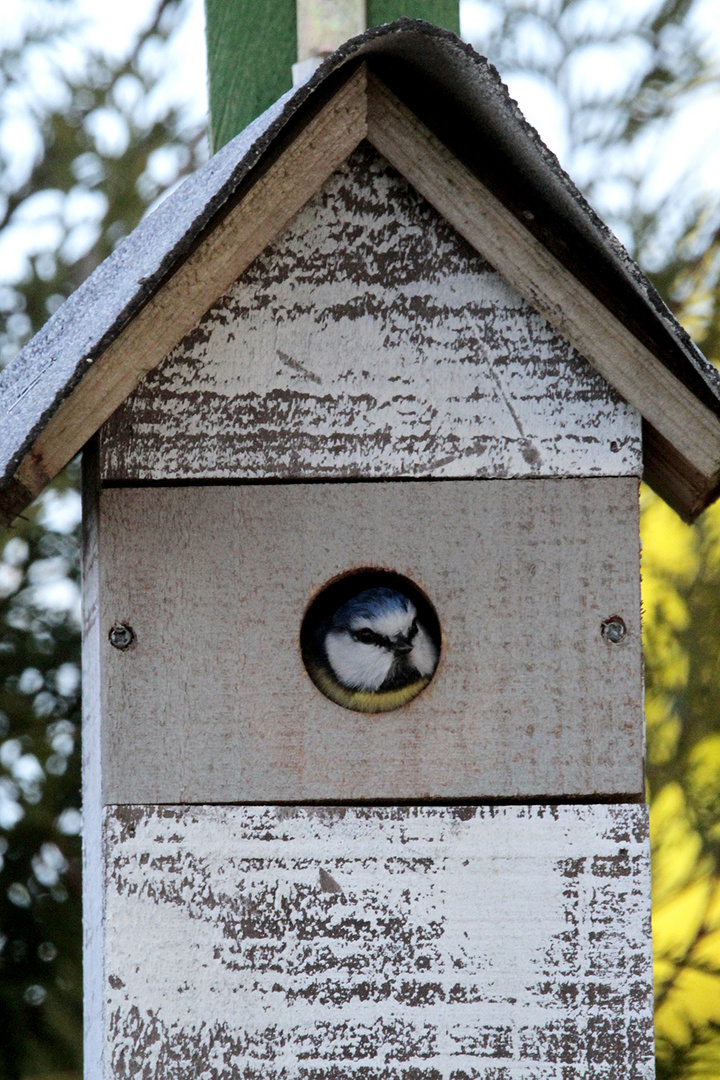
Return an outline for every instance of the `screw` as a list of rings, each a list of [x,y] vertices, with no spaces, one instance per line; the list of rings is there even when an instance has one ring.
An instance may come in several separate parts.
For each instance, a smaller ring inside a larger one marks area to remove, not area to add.
[[[136,642],[136,636],[132,627],[127,624],[116,622],[111,628],[108,635],[111,645],[119,650],[124,651],[131,647]]]
[[[627,629],[623,619],[617,615],[612,615],[601,624],[601,632],[603,637],[612,644],[620,644],[626,636]]]

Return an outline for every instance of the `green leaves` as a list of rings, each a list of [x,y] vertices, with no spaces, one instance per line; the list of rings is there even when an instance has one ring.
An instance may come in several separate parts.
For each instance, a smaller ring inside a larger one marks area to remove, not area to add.
[[[645,623],[647,750],[653,865],[653,928],[656,986],[656,1038],[659,1076],[679,1078],[713,1075],[720,1052],[720,763],[720,605],[720,509],[717,503],[692,527],[684,525],[656,496],[644,491],[642,520]]]
[[[55,514],[60,530],[41,526],[36,519],[21,522],[13,534],[0,536],[0,590],[4,595],[0,616],[0,943],[0,1022],[6,1035],[0,1043],[0,1074],[11,1078],[24,1075],[29,1063],[36,1069],[78,1069],[81,1056],[78,1036],[81,1028],[82,976],[79,945],[81,938],[79,589],[77,496],[67,489],[65,523]],[[76,466],[69,474],[77,482]]]
[[[56,58],[57,46],[70,32],[72,24],[56,0],[57,16],[50,31],[29,27],[22,45],[0,52],[0,133],[17,115],[23,118],[19,129],[36,147],[20,176],[17,161],[0,184],[0,233],[20,264],[0,291],[0,365],[10,359],[65,299],[135,226],[151,204],[205,158],[205,125],[188,128],[182,106],[163,99],[156,91],[162,72],[162,59],[187,5],[179,0],[161,0],[149,25],[139,34],[129,55],[117,64],[98,52],[84,56],[81,73],[65,71]],[[47,100],[38,96],[33,84],[31,56],[41,49],[43,63],[52,73],[55,88]]]

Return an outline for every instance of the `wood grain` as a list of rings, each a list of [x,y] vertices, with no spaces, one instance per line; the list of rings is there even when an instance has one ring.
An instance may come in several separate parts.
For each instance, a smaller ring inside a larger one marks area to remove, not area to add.
[[[639,806],[392,808],[165,807],[137,806],[108,809],[106,820],[107,948],[105,961],[107,1002],[105,1077],[243,1076],[266,1080],[532,1080],[620,1080],[650,1080],[654,1076],[651,979],[650,886],[646,809]]]
[[[576,350],[521,298],[376,151],[364,143],[160,365],[138,387],[102,429],[102,471],[104,481],[292,477],[641,475],[640,418]]]
[[[101,655],[102,651],[99,593],[100,562],[99,557],[99,479],[97,439],[93,439],[84,451],[82,465],[82,800],[83,821],[82,836],[83,988],[84,1074],[87,1078],[101,1077],[103,1047],[105,1035],[104,934],[105,883],[103,874],[102,761]]]
[[[601,302],[562,265],[480,181],[465,167],[379,79],[371,78],[368,87],[368,139],[499,273],[581,353],[609,383],[651,423],[698,471],[711,481],[720,475],[720,419],[695,397]]]
[[[463,481],[125,489],[104,490],[101,497],[101,651],[103,694],[103,798],[106,803],[552,797],[638,794],[644,791],[637,485],[635,478],[586,480]],[[299,630],[306,607],[323,584],[343,573],[367,566],[397,571],[415,581],[435,606],[444,635],[440,666],[431,684],[410,704],[381,716],[356,714],[330,702],[313,686],[300,659]],[[115,620],[133,625],[138,643],[125,653],[111,647],[106,635]],[[601,637],[601,622],[617,613],[629,628],[625,642],[613,646]]]
[[[146,375],[193,326],[201,316],[304,205],[363,138],[366,127],[366,72],[362,66],[299,134],[294,142],[195,250],[174,275],[97,360],[72,395],[66,399],[47,424],[16,472],[16,481],[29,492],[38,493],[98,429]]]

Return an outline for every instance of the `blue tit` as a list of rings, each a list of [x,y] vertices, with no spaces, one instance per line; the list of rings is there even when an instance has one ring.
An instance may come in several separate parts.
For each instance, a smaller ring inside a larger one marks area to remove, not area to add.
[[[389,711],[407,703],[425,687],[434,673],[438,659],[438,647],[419,619],[414,602],[398,591],[384,587],[365,589],[342,604],[318,626],[315,636],[314,656],[308,661],[308,670],[314,682],[328,698],[348,709],[370,713]]]

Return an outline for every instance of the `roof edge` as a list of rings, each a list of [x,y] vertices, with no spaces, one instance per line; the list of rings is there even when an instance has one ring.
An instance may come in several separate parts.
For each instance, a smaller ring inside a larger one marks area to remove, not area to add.
[[[18,481],[18,469],[53,416],[92,370],[96,360],[165,284],[200,241],[223,218],[231,204],[252,185],[280,149],[364,59],[389,86],[513,213],[715,416],[720,416],[720,374],[708,363],[610,230],[603,224],[520,111],[493,66],[450,32],[407,18],[372,29],[342,46],[302,85],[288,92],[162,202],[76,291],[0,375],[0,402],[7,410],[8,423],[0,441],[0,486],[7,490],[1,501],[10,514],[30,492]],[[689,486],[698,496],[690,507],[675,483],[668,487],[676,509],[692,515],[718,492],[718,476],[696,474]],[[484,154],[467,131],[483,131]]]

